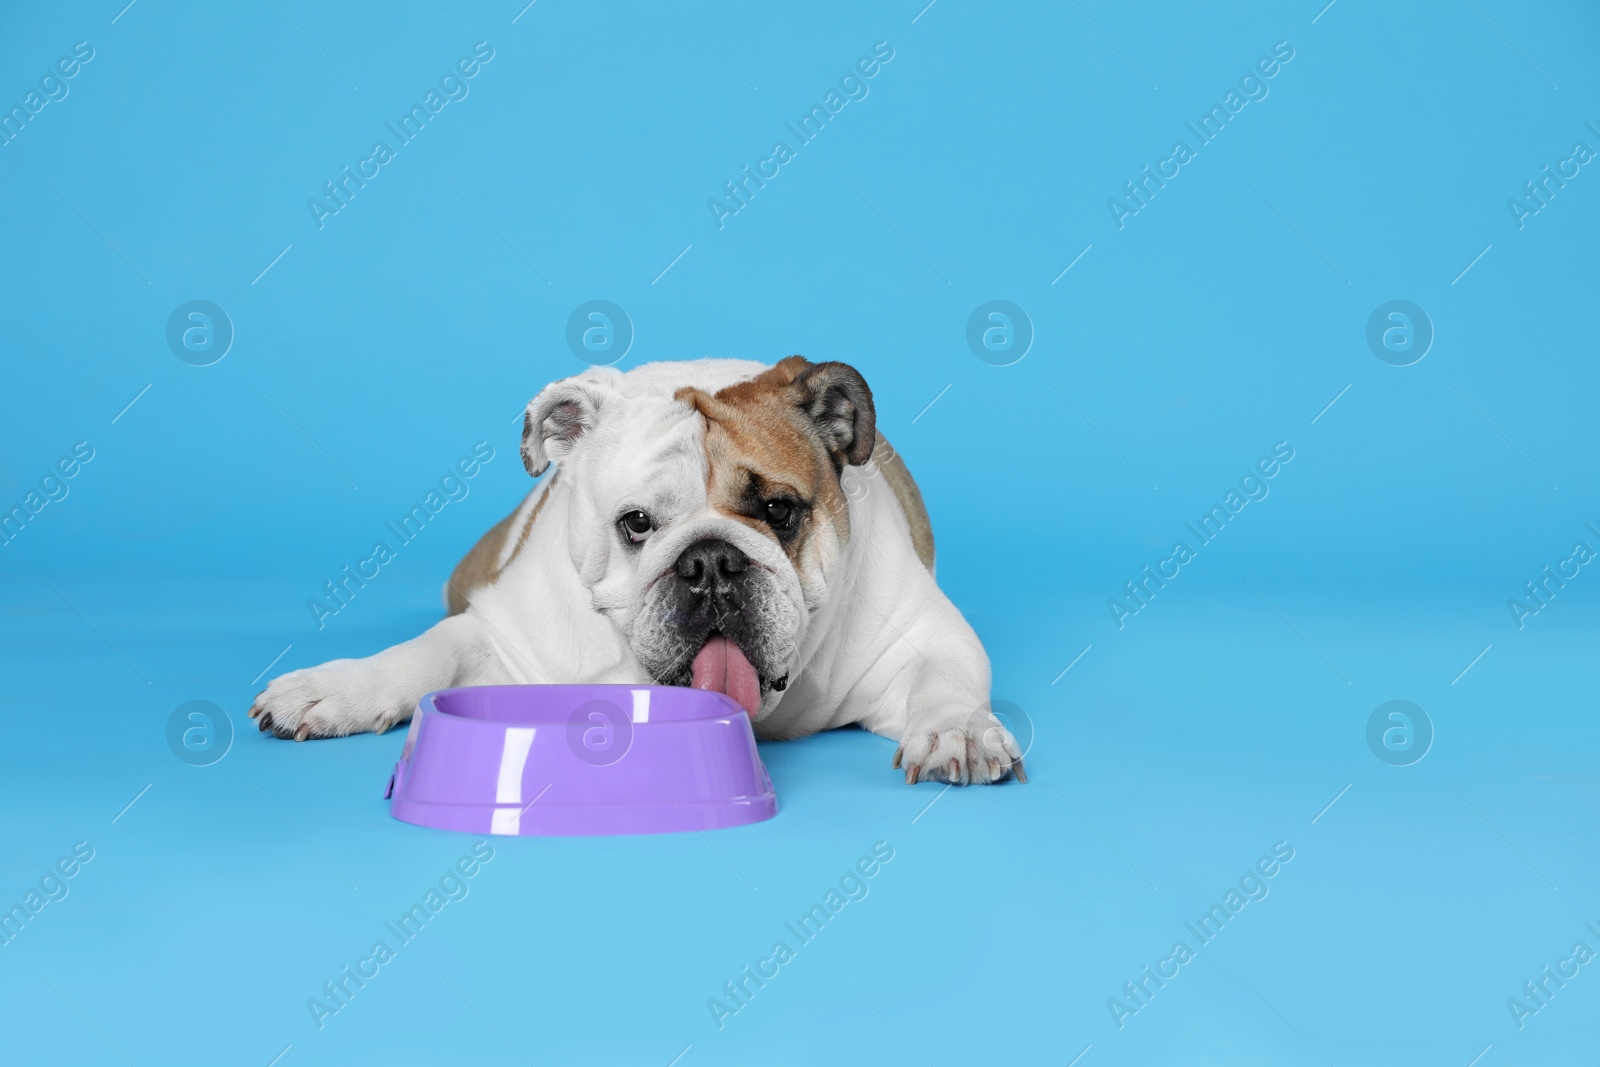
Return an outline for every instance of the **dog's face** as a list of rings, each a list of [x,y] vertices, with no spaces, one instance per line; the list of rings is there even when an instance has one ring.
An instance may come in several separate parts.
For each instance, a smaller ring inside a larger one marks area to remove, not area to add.
[[[572,562],[596,609],[615,625],[641,664],[659,684],[693,686],[727,693],[757,719],[775,707],[790,679],[811,613],[827,599],[835,566],[849,537],[848,502],[838,479],[844,466],[865,462],[876,441],[870,389],[855,370],[841,363],[814,364],[792,356],[744,381],[718,385],[694,364],[681,365],[677,381],[655,364],[627,375],[599,370],[546,387],[527,408],[522,454],[531,473],[538,474],[555,458],[573,499],[568,536]]]

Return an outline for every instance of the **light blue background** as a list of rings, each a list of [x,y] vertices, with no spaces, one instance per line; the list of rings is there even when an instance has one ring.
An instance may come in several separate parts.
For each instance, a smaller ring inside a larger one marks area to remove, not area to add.
[[[1594,656],[1599,580],[1586,568],[1520,631],[1505,603],[1581,539],[1599,549],[1593,317],[1600,176],[1590,164],[1519,230],[1506,202],[1580,140],[1600,150],[1599,16],[1582,3],[1156,5],[912,3],[758,8],[693,1],[335,7],[281,0],[215,5],[116,0],[64,9],[9,4],[0,20],[0,103],[10,109],[80,39],[96,56],[0,154],[4,382],[0,506],[9,510],[80,439],[96,457],[0,555],[7,735],[0,749],[0,903],[11,904],[79,839],[96,856],[0,955],[0,1060],[31,1064],[671,1063],[797,1063],[1362,1064],[1589,1064],[1600,1030],[1600,969],[1588,966],[1519,1031],[1505,1003],[1600,923]],[[948,791],[899,783],[887,741],[852,731],[762,748],[783,805],[774,822],[702,837],[495,841],[496,859],[322,1031],[304,1006],[474,843],[391,821],[380,797],[400,735],[301,745],[262,740],[242,714],[270,673],[381,649],[431,624],[447,569],[530,485],[516,453],[518,409],[544,383],[583,369],[563,339],[569,313],[595,297],[624,306],[638,335],[622,365],[706,356],[847,359],[873,384],[881,428],[917,473],[936,525],[941,583],[978,629],[995,663],[995,696],[1021,706],[1035,728],[1030,785]],[[319,632],[305,604],[480,439],[497,457],[394,563]],[[896,858],[720,1032],[705,1004],[880,839]],[[1280,839],[1296,858],[1122,1030],[1105,1005]],[[1296,458],[1121,631],[1105,605],[1280,440]],[[495,59],[322,230],[305,205],[481,39]],[[706,205],[880,40],[896,54],[855,101],[719,231]],[[1119,231],[1106,205],[1281,40],[1296,53],[1255,101]],[[168,751],[167,716],[194,698],[226,707],[239,734],[224,760],[194,769]],[[1421,304],[1437,332],[1426,359],[1397,369],[1366,347],[1367,316],[1391,298]],[[167,317],[193,298],[226,308],[237,335],[225,360],[197,369],[166,348]],[[1025,308],[1037,339],[1015,366],[988,366],[964,342],[968,314],[997,297]],[[1391,698],[1424,707],[1437,736],[1420,763],[1389,767],[1366,747],[1367,716]]]

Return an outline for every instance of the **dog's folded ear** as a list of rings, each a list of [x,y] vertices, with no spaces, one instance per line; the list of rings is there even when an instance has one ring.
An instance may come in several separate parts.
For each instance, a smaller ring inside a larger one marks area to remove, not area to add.
[[[790,357],[779,364],[797,369],[792,384],[798,406],[810,417],[834,458],[836,466],[863,464],[870,456],[875,446],[875,410],[871,391],[861,374],[852,367],[842,362],[809,363],[800,357]]]
[[[542,474],[553,460],[557,461],[570,454],[578,439],[594,428],[606,396],[611,390],[607,383],[584,377],[575,377],[549,384],[529,403],[525,414],[521,450],[525,465],[530,474],[536,477]]]

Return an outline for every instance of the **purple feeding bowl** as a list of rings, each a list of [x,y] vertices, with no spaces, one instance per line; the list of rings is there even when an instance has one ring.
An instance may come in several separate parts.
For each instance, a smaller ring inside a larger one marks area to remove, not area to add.
[[[749,716],[738,703],[721,693],[681,687],[614,685],[506,685],[446,689],[427,694],[419,703],[388,789],[392,815],[404,821],[447,830],[500,835],[592,835],[659,833],[731,827],[770,819],[778,810],[771,782],[758,754]]]

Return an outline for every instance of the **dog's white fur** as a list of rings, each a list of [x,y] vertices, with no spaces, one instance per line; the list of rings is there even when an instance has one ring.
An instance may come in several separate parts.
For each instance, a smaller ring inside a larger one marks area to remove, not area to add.
[[[535,436],[531,465],[554,459],[561,477],[545,479],[525,501],[502,552],[499,578],[472,591],[468,611],[445,619],[420,636],[367,658],[339,660],[280,676],[260,695],[250,713],[284,737],[337,736],[384,729],[407,720],[425,692],[453,686],[516,683],[652,683],[636,652],[660,637],[650,591],[685,547],[704,537],[722,538],[743,551],[770,585],[762,631],[790,678],[786,691],[766,690],[753,726],[763,738],[793,738],[854,723],[898,741],[909,781],[993,782],[1022,771],[1018,744],[989,711],[990,666],[979,639],[916,555],[906,514],[870,458],[857,473],[868,491],[848,495],[849,537],[827,536],[820,548],[823,565],[803,579],[775,540],[712,509],[707,500],[703,418],[673,393],[687,385],[711,393],[769,369],[754,361],[704,360],[644,365],[626,373],[599,367],[549,387],[529,406],[574,399],[583,430],[575,440]],[[624,503],[670,518],[636,551],[607,534]],[[541,508],[521,549],[516,538],[534,506]]]

